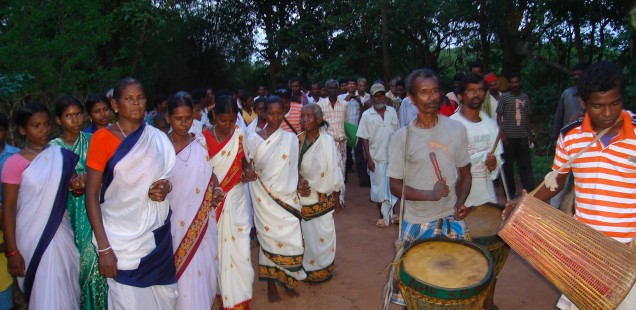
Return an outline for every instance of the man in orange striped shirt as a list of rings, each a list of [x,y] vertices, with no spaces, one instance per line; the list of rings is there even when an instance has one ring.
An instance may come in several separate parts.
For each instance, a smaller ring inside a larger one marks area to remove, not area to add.
[[[546,201],[562,189],[569,171],[573,171],[575,195],[575,218],[614,239],[626,244],[632,243],[636,233],[636,117],[630,112],[623,110],[623,100],[625,80],[620,67],[608,62],[599,62],[589,67],[577,83],[580,99],[585,105],[586,113],[583,120],[576,121],[564,127],[558,139],[553,168],[556,171],[572,157],[576,156],[580,150],[586,147],[603,129],[610,128],[605,135],[560,172],[557,178],[558,188],[553,192],[544,186],[534,195],[540,199]],[[636,293],[632,291],[618,309],[636,309]],[[561,309],[576,309],[568,300],[562,297],[557,306]]]

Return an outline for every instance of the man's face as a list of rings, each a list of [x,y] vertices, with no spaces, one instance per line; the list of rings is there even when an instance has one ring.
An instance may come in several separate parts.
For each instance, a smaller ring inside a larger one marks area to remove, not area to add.
[[[260,86],[258,89],[258,96],[266,96],[266,90],[264,86]]]
[[[395,94],[396,92],[396,80],[391,80],[389,84],[389,88],[392,93]]]
[[[387,103],[387,99],[385,95],[385,92],[381,91],[377,91],[372,97],[374,101],[374,104],[382,103],[386,104]]]
[[[406,92],[404,86],[400,85],[399,85],[395,87],[396,93],[396,94],[400,99],[404,99],[406,96]]]
[[[298,81],[293,81],[291,84],[291,88],[292,94],[296,95],[297,97],[300,93],[301,89],[301,83]]]
[[[498,80],[494,80],[488,84],[488,87],[491,93],[497,93],[499,91],[498,86]]]
[[[411,95],[411,100],[418,109],[419,113],[428,114],[437,114],[441,101],[442,91],[437,80],[433,78],[418,77],[414,82],[414,87],[413,87],[415,94]]]
[[[573,71],[573,75],[572,77],[574,82],[577,82],[580,78],[582,75],[584,71],[582,70],[575,70]]]
[[[342,95],[343,94],[347,92],[347,83],[340,83],[339,87],[339,91]]]
[[[366,93],[367,86],[367,82],[366,81],[362,81],[357,83],[357,89],[359,94],[362,94]]]
[[[613,126],[620,115],[623,108],[623,102],[622,93],[619,87],[616,87],[606,92],[593,92],[585,102],[586,111],[591,121],[593,128],[597,131],[599,131]]]
[[[311,88],[311,93],[312,97],[317,98],[321,97],[320,96],[320,88],[318,84],[313,84]]]
[[[329,97],[333,98],[337,96],[339,92],[339,88],[338,84],[334,83],[333,83],[326,85],[326,95]]]
[[[356,83],[357,82],[351,81],[347,83],[347,91],[350,93],[354,93],[356,91],[357,87]]]
[[[474,73],[480,76],[483,76],[483,73],[481,67],[472,67],[471,69],[471,73]]]
[[[514,77],[509,80],[509,86],[511,91],[514,92],[519,92],[522,86],[522,83],[520,78],[518,77]]]
[[[464,90],[461,94],[462,102],[464,106],[473,109],[480,109],[485,97],[486,92],[484,82],[481,82],[476,84],[467,84]]]

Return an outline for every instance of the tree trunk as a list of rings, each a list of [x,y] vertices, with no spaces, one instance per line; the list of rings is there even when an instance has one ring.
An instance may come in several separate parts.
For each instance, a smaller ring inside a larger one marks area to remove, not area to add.
[[[576,49],[578,62],[580,63],[585,61],[585,57],[581,35],[580,24],[580,18],[579,13],[578,6],[575,4],[571,11],[572,15],[571,23],[574,34],[575,48]]]
[[[382,36],[382,48],[383,58],[384,80],[389,81],[392,75],[391,60],[390,61],[388,30],[387,7],[387,3],[383,2],[381,6]]]
[[[482,54],[482,64],[484,69],[484,73],[489,72],[490,56],[490,51],[491,47],[489,37],[489,33],[487,29],[486,1],[487,0],[480,0],[479,2],[478,29],[480,38]]]

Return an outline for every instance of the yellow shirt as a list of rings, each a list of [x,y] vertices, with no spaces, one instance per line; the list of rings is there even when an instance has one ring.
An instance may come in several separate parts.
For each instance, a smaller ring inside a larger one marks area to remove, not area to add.
[[[253,110],[251,115],[244,110],[242,110],[242,116],[246,124],[246,126],[249,125],[256,117],[257,115]]]
[[[4,291],[10,287],[13,282],[13,277],[9,274],[7,264],[7,259],[5,255],[5,253],[0,253],[0,292]],[[4,243],[4,240],[3,231],[0,230],[0,243]]]

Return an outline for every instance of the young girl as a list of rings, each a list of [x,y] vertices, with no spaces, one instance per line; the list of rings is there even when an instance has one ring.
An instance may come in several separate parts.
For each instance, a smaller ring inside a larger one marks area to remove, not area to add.
[[[78,156],[68,150],[54,146],[46,148],[51,128],[48,111],[41,103],[30,103],[20,108],[17,112],[15,118],[19,133],[26,138],[26,144],[23,150],[7,159],[2,172],[4,214],[3,219],[9,272],[18,278],[18,282],[28,301],[30,309],[49,309],[53,306],[63,309],[79,309],[80,300],[79,275],[79,256],[75,243],[68,215],[66,211],[69,190],[76,192],[81,190],[81,180],[73,175]]]
[[[112,115],[110,106],[109,106],[107,97],[103,95],[98,93],[94,93],[89,95],[85,103],[85,109],[89,116],[89,119],[91,123],[83,132],[88,133],[93,133],[99,129],[107,127],[112,119]]]
[[[304,250],[300,224],[301,208],[297,193],[298,177],[298,159],[299,153],[297,136],[281,129],[285,113],[283,104],[280,97],[272,96],[266,100],[266,110],[267,126],[255,134],[250,135],[248,139],[249,158],[253,159],[255,169],[258,173],[258,180],[250,184],[250,190],[254,208],[256,230],[261,249],[259,255],[259,279],[267,282],[269,302],[280,302],[281,298],[277,292],[276,283],[284,287],[290,296],[300,296],[295,290],[299,280],[304,280],[306,275],[302,267],[303,254]]]
[[[238,98],[241,102],[242,106],[241,114],[246,126],[249,126],[251,122],[255,119],[257,115],[253,109],[254,98],[253,97],[249,92],[245,92]]]
[[[97,254],[92,243],[92,237],[93,233],[86,213],[85,198],[86,161],[91,133],[79,132],[84,120],[84,109],[77,98],[67,96],[56,101],[55,105],[56,123],[63,128],[63,132],[61,136],[53,140],[48,144],[68,149],[80,157],[75,169],[77,175],[75,189],[68,197],[68,212],[80,257],[80,277],[81,297],[80,302],[82,309],[107,309],[107,293],[108,289],[105,278],[99,274]]]
[[[259,131],[264,128],[267,122],[265,115],[265,103],[266,97],[260,97],[254,101],[254,111],[256,115],[256,119],[252,121],[249,125],[246,130],[246,137],[254,133]]]
[[[202,134],[192,134],[188,133],[193,121],[193,105],[189,98],[175,95],[169,98],[167,112],[166,122],[170,124],[172,131],[168,135],[176,151],[177,158],[170,181],[173,185],[173,191],[166,197],[174,213],[171,218],[172,241],[177,273],[177,284],[179,292],[176,309],[211,309],[217,289],[217,255],[218,251],[217,234],[217,228],[213,209],[219,203],[223,196],[217,180],[213,173],[212,164],[209,157],[205,139]]]
[[[215,174],[220,181],[220,188],[226,194],[223,200],[216,209],[215,213],[219,232],[219,301],[225,309],[248,309],[252,296],[252,284],[254,273],[250,259],[250,233],[252,226],[252,219],[247,197],[246,186],[240,182],[254,181],[256,177],[250,164],[246,161],[243,149],[244,133],[236,124],[239,111],[238,106],[231,96],[220,96],[214,108],[215,124],[204,133]]]

